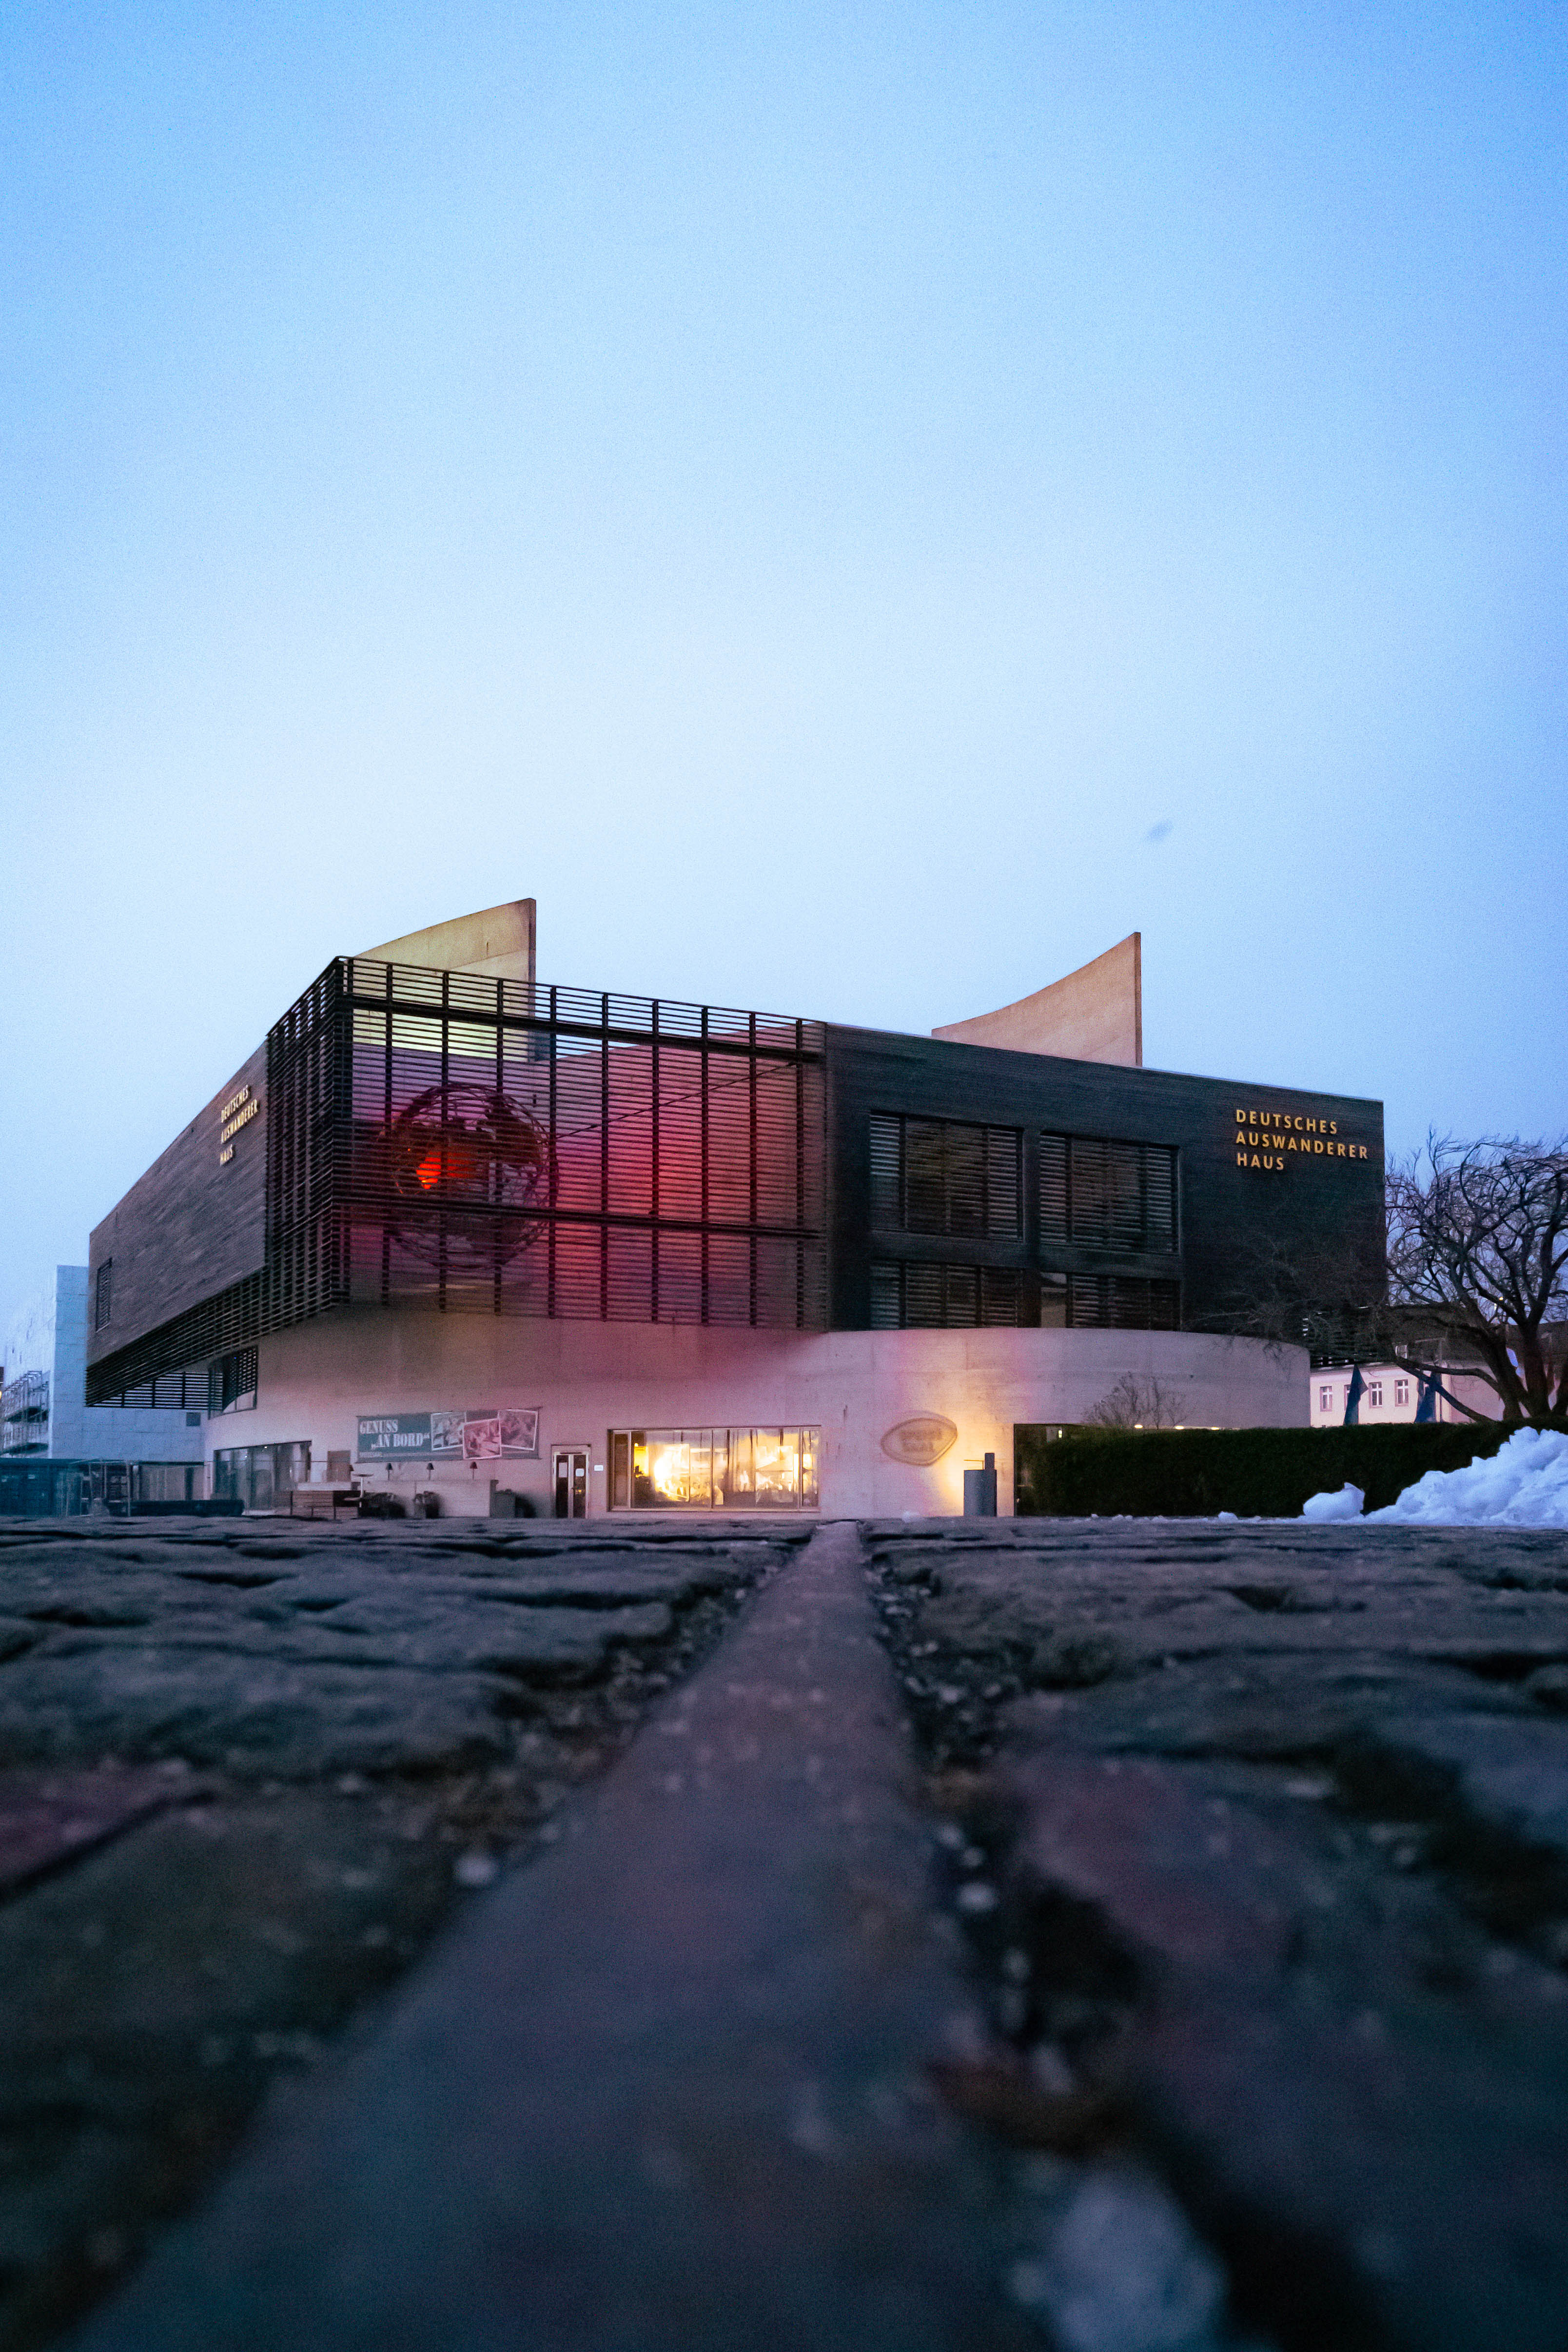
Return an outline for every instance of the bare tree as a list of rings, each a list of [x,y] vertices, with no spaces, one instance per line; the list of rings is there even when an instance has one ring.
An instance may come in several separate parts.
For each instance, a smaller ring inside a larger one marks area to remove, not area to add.
[[[1132,1373],[1127,1373],[1085,1414],[1086,1425],[1104,1429],[1161,1428],[1176,1425],[1180,1400],[1152,1377],[1145,1387]]]
[[[1216,1329],[1262,1339],[1276,1347],[1304,1347],[1320,1359],[1369,1362],[1388,1352],[1388,1277],[1381,1235],[1348,1230],[1341,1224],[1304,1225],[1295,1222],[1252,1236],[1237,1249],[1228,1295],[1206,1324]]]
[[[1541,1425],[1568,1426],[1568,1141],[1548,1146],[1497,1138],[1467,1144],[1432,1135],[1424,1153],[1390,1166],[1386,1177],[1390,1357],[1421,1371],[1463,1369],[1495,1391],[1504,1417]],[[1452,1399],[1473,1420],[1488,1417]]]
[[[1212,1326],[1283,1345],[1304,1346],[1321,1360],[1394,1363],[1426,1377],[1463,1374],[1492,1388],[1505,1420],[1568,1427],[1568,1141],[1549,1145],[1497,1138],[1466,1143],[1433,1135],[1424,1152],[1389,1165],[1385,1178],[1385,1236],[1335,1223],[1283,1223],[1250,1244],[1236,1265],[1230,1297]],[[1457,1411],[1475,1422],[1492,1419],[1444,1385],[1441,1391]]]

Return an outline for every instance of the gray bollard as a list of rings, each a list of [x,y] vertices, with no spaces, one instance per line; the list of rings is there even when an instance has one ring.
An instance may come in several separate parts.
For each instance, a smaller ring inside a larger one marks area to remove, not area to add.
[[[994,1452],[984,1455],[984,1466],[978,1469],[966,1468],[963,1475],[963,1514],[965,1517],[980,1516],[997,1516],[997,1483]]]

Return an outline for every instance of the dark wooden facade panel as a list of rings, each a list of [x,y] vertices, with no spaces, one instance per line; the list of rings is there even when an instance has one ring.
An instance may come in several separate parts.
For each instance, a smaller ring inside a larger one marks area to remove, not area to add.
[[[1078,1062],[937,1040],[831,1026],[825,1033],[827,1072],[830,1326],[863,1329],[871,1322],[870,1265],[890,1254],[872,1214],[871,1120],[875,1112],[1016,1126],[1025,1137],[1024,1231],[1017,1246],[972,1239],[960,1244],[900,1234],[900,1256],[1114,1271],[1110,1255],[1040,1245],[1037,1138],[1045,1131],[1174,1146],[1179,1155],[1178,1250],[1174,1258],[1126,1260],[1124,1272],[1181,1276],[1184,1322],[1193,1327],[1223,1320],[1237,1306],[1237,1284],[1271,1239],[1351,1237],[1373,1254],[1383,1246],[1384,1108],[1376,1101],[1132,1067]],[[1296,1149],[1257,1153],[1280,1161],[1278,1169],[1238,1168],[1237,1133],[1261,1132],[1237,1119],[1237,1111],[1289,1117]],[[1338,1131],[1325,1141],[1346,1145],[1346,1156],[1310,1149],[1326,1122]]]
[[[136,1182],[92,1233],[89,1249],[89,1365],[94,1364],[264,1265],[268,1126],[266,1094],[267,1047],[257,1050]],[[223,1108],[247,1086],[258,1112],[233,1132],[233,1159],[220,1161]],[[107,1327],[93,1328],[98,1268],[112,1259],[111,1314]]]

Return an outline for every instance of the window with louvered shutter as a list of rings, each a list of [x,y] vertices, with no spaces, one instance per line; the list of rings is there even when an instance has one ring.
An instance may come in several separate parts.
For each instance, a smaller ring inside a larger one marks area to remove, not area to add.
[[[1173,1281],[1151,1280],[1148,1286],[1149,1302],[1148,1328],[1174,1330],[1181,1328],[1181,1289],[1179,1284]]]
[[[904,1122],[904,1229],[913,1232],[940,1235],[951,1230],[946,1155],[942,1123],[911,1118]]]
[[[1021,1231],[1021,1205],[1022,1135],[1016,1129],[988,1126],[984,1131],[986,1163],[986,1210],[985,1233],[990,1238],[1003,1239],[1016,1237]]]
[[[980,1270],[980,1323],[988,1327],[1016,1327],[1020,1321],[1021,1294],[1021,1276],[1016,1269],[986,1267]]]
[[[1098,1247],[1126,1254],[1171,1254],[1176,1249],[1176,1153],[1172,1147],[1101,1139],[1044,1134],[1039,1139],[1039,1199],[1041,1243]]]
[[[901,1189],[901,1119],[876,1113],[870,1119],[871,1215],[874,1228],[895,1231],[902,1226]]]
[[[871,1290],[870,1328],[874,1329],[900,1328],[902,1324],[901,1289],[899,1266],[885,1263],[874,1263],[870,1270]]]
[[[910,1328],[944,1328],[947,1321],[946,1281],[947,1269],[940,1265],[913,1263],[903,1266],[904,1288],[903,1323]]]
[[[1179,1328],[1180,1286],[1173,1282],[1123,1276],[1073,1274],[1068,1280],[1068,1322],[1074,1328],[1174,1329]]]
[[[871,1266],[871,1328],[963,1328],[1017,1326],[1022,1307],[1022,1278],[1017,1269],[955,1265],[913,1261],[881,1261]]]
[[[872,1224],[879,1230],[996,1239],[1016,1239],[1020,1230],[1021,1134],[1017,1129],[893,1114],[873,1114],[870,1124]]]
[[[1042,1134],[1039,1139],[1039,1192],[1041,1242],[1066,1244],[1070,1240],[1070,1207],[1068,1183],[1068,1139],[1063,1135]]]

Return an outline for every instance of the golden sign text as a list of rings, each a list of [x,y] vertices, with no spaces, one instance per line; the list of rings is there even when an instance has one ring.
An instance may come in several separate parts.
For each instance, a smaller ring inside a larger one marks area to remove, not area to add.
[[[1289,1155],[1309,1155],[1335,1161],[1368,1160],[1367,1146],[1338,1139],[1338,1120],[1289,1113],[1238,1108],[1235,1113],[1234,1137],[1237,1167],[1283,1174],[1289,1164]]]

